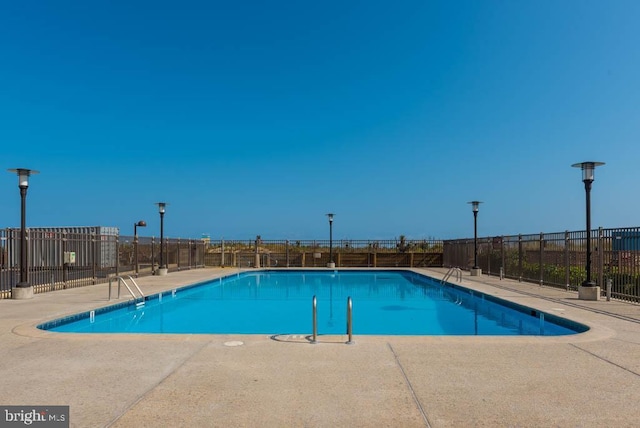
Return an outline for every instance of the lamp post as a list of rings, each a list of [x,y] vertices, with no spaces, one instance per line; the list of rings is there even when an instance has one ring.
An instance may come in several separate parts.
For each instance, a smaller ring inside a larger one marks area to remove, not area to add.
[[[18,175],[21,200],[20,254],[20,280],[12,290],[12,298],[17,299],[28,299],[33,297],[33,288],[28,281],[28,261],[27,254],[26,231],[26,198],[30,175],[37,174],[38,171],[21,168],[11,169],[7,170]]]
[[[332,243],[332,227],[334,214],[333,213],[329,213],[325,215],[327,215],[329,220],[330,242],[330,247],[329,262],[327,265],[328,268],[335,268],[335,264],[333,260]]]
[[[586,278],[579,288],[579,299],[586,300],[599,300],[600,288],[595,282],[591,280],[591,224],[590,201],[590,196],[592,184],[594,180],[594,174],[595,168],[605,164],[602,162],[596,162],[589,161],[573,164],[572,167],[581,168],[582,172],[582,180],[585,186],[586,200]]]
[[[472,204],[472,209],[474,217],[474,263],[471,269],[471,276],[477,276],[481,275],[481,270],[478,266],[477,258],[478,254],[477,237],[477,217],[479,209],[479,204],[483,203],[480,201],[472,201],[467,203]]]
[[[164,263],[164,253],[163,249],[164,245],[163,230],[163,226],[164,216],[166,208],[167,203],[163,202],[159,202],[155,204],[158,205],[160,217],[160,260],[158,272],[158,276],[163,276],[167,274],[168,270]]]
[[[134,223],[134,247],[135,269],[135,274],[137,279],[139,273],[138,254],[138,242],[137,227],[146,227],[147,225],[145,221],[141,220],[136,223]]]

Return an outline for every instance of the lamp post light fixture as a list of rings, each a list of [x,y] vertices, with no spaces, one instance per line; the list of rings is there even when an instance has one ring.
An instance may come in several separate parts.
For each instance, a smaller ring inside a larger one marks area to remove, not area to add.
[[[164,253],[163,249],[164,245],[163,228],[164,216],[166,208],[167,203],[163,202],[159,202],[155,204],[158,205],[160,217],[160,261],[157,275],[163,276],[167,274],[168,270],[164,262]]]
[[[136,223],[134,223],[134,242],[135,274],[137,279],[139,273],[138,254],[138,242],[137,227],[146,227],[147,225],[145,221],[141,220]]]
[[[579,299],[584,300],[599,300],[600,288],[591,278],[591,219],[590,196],[593,180],[594,182],[594,172],[596,167],[604,165],[604,162],[598,162],[589,161],[573,164],[572,167],[581,168],[582,172],[582,180],[585,186],[586,200],[586,264],[585,268],[586,272],[586,278],[579,288]]]
[[[328,268],[335,268],[335,264],[333,259],[332,242],[332,227],[334,214],[333,213],[329,213],[325,215],[327,215],[329,220],[329,230],[330,234],[329,239],[330,237],[329,248],[330,251],[329,256],[329,262],[327,265]]]
[[[478,265],[478,261],[477,260],[478,256],[477,233],[477,217],[479,209],[479,205],[483,202],[479,201],[472,201],[467,203],[472,204],[472,209],[474,217],[474,263],[471,269],[471,276],[477,276],[481,275],[481,269]]]
[[[12,290],[12,299],[28,299],[33,297],[33,288],[28,281],[28,262],[26,236],[26,198],[30,175],[38,174],[38,171],[21,168],[7,170],[18,175],[20,193],[21,197],[21,216],[20,239],[20,280]]]

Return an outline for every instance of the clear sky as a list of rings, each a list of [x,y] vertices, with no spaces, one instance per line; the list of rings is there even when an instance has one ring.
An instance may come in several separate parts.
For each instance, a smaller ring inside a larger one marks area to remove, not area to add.
[[[327,239],[327,212],[335,212],[334,239],[457,238],[473,236],[473,216],[468,201],[483,200],[478,217],[479,236],[585,229],[585,196],[580,171],[569,166],[579,161],[606,161],[596,172],[592,195],[592,225],[607,227],[640,226],[640,2],[636,0],[408,1],[73,1],[2,1],[0,2],[0,168],[31,168],[42,172],[31,178],[27,202],[27,226],[117,226],[123,235],[133,235],[133,222],[143,219],[150,225],[139,232],[144,236],[160,235],[156,201],[168,201],[164,236],[239,239]],[[0,227],[20,226],[20,199],[16,177],[5,171],[0,181]]]

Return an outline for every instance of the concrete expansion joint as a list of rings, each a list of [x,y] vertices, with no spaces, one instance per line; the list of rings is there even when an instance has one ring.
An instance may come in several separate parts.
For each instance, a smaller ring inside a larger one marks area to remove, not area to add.
[[[398,356],[390,343],[387,342],[387,346],[393,355],[396,363],[399,368],[407,386],[425,423],[426,428],[431,428],[431,425],[429,421],[425,411],[418,398],[416,393],[401,363]]]
[[[600,360],[610,364],[621,369],[634,375],[640,377],[640,373],[638,373],[625,367],[618,364],[606,358],[600,356],[588,350],[576,345],[576,344],[571,343],[570,345],[596,358]]]
[[[143,400],[160,385],[165,382],[165,381],[194,357],[200,353],[203,349],[209,345],[213,341],[207,341],[199,347],[192,353],[185,358],[180,363],[164,376],[160,379],[156,383],[152,385],[136,399],[131,402],[122,412],[121,414],[117,416],[109,422],[106,426],[109,427],[113,425],[122,417],[140,402]]]

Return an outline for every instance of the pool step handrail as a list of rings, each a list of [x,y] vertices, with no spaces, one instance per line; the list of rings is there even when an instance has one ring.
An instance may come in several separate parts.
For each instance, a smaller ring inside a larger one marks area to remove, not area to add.
[[[354,344],[352,336],[353,335],[352,324],[352,300],[350,296],[347,299],[347,330],[348,340],[345,344]]]
[[[451,267],[440,282],[443,284],[455,274],[455,278],[458,282],[462,282],[462,271],[460,268],[456,267]]]
[[[316,342],[317,344],[317,300],[315,294],[312,299],[312,324],[313,328],[312,339],[311,343],[315,344]]]
[[[350,296],[347,299],[347,324],[346,328],[348,337],[346,344],[353,344],[352,315],[352,300]],[[316,345],[317,341],[317,299],[315,294],[312,299],[312,327],[313,329],[311,343]]]
[[[130,279],[133,284],[137,290],[140,294],[141,298],[145,299],[144,298],[144,294],[136,282],[134,278],[130,275],[126,275],[128,279]],[[124,278],[123,281],[124,283]]]
[[[144,305],[144,294],[136,282],[134,278],[130,275],[126,275],[129,280],[130,280],[137,291],[140,295],[136,295],[136,294],[129,285],[126,280],[123,276],[117,276],[109,278],[109,295],[108,299],[111,300],[111,285],[113,280],[118,279],[118,288],[117,299],[120,299],[120,294],[121,284],[124,284],[126,288],[129,292],[133,299],[137,301],[136,304],[138,307]]]

